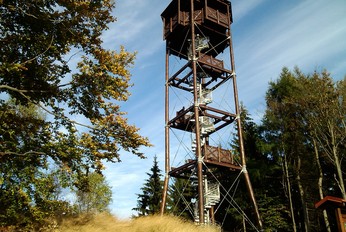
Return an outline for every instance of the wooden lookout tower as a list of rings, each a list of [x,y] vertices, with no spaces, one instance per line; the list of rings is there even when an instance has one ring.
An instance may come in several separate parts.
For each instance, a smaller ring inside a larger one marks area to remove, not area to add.
[[[258,226],[262,227],[257,205],[247,170],[242,135],[233,50],[232,44],[231,27],[232,20],[231,3],[227,0],[172,0],[161,15],[163,23],[163,37],[166,42],[165,103],[165,166],[166,172],[161,210],[162,215],[166,207],[169,177],[191,179],[197,186],[195,214],[196,223],[202,224],[213,222],[214,214],[214,206],[220,202],[220,187],[218,182],[214,180],[209,170],[226,169],[243,174],[249,194],[249,198],[253,205]],[[192,135],[190,151],[193,155],[192,159],[187,159],[178,167],[171,167],[170,140],[170,132],[177,130],[187,132]],[[236,162],[231,151],[219,145],[213,145],[211,142],[213,134],[232,126],[236,125],[240,162]],[[221,89],[227,84],[232,87],[225,93],[232,100],[233,110],[226,110],[221,106],[213,105],[213,92]],[[177,110],[171,115],[170,92],[172,88],[191,96],[191,101],[187,101],[184,107]],[[171,74],[170,60],[173,58],[181,62]],[[223,57],[227,54],[227,60]]]

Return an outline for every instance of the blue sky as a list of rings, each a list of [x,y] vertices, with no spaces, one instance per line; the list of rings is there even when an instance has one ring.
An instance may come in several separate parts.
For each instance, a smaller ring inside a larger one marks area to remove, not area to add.
[[[296,65],[305,73],[327,69],[335,79],[342,79],[346,74],[346,0],[335,0],[331,1],[323,0],[232,0],[233,22],[232,27],[233,41],[239,97],[255,120],[259,121],[264,112],[265,106],[264,96],[269,82],[277,79],[283,66],[293,69]],[[131,70],[134,85],[131,89],[132,95],[128,101],[122,105],[122,109],[128,113],[129,122],[141,128],[140,133],[148,137],[154,146],[142,149],[148,158],[144,161],[125,152],[121,155],[122,163],[107,164],[106,177],[113,191],[113,202],[111,206],[112,212],[120,218],[129,218],[134,212],[130,210],[136,206],[137,196],[153,163],[153,156],[157,154],[160,167],[163,171],[164,149],[164,113],[165,43],[162,38],[162,23],[160,15],[171,0],[117,0],[114,14],[117,18],[117,22],[111,25],[109,30],[104,33],[104,44],[107,48],[118,50],[120,45],[124,45],[127,50],[138,52],[135,64]]]

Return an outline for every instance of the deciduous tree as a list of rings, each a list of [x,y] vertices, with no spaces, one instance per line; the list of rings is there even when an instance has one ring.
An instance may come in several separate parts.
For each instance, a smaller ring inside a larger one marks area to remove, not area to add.
[[[118,161],[120,149],[142,156],[138,149],[142,145],[149,145],[148,140],[140,136],[136,127],[128,124],[125,115],[115,101],[125,101],[129,98],[130,76],[129,69],[133,63],[135,56],[121,47],[119,51],[107,50],[102,47],[101,33],[107,29],[107,25],[116,20],[111,14],[115,2],[108,0],[84,1],[67,1],[61,0],[29,2],[29,1],[17,0],[15,1],[4,1],[0,6],[1,18],[0,33],[0,91],[14,97],[23,104],[32,103],[49,113],[51,119],[50,130],[57,142],[65,136],[77,141],[70,147],[79,148],[72,151],[68,150],[70,154],[62,153],[52,146],[48,155],[52,155],[57,160],[63,160],[67,157],[86,160],[98,170],[102,169],[101,160]],[[16,152],[10,147],[3,147],[1,153],[7,153]],[[74,70],[70,64],[72,58],[77,60],[77,66]],[[48,153],[39,146],[33,152]],[[85,126],[83,131],[77,132],[82,124]],[[73,116],[79,120],[73,120],[70,116]],[[74,169],[77,165],[68,167]]]
[[[344,197],[344,182],[341,167],[345,144],[345,120],[344,93],[343,89],[344,81],[335,82],[326,71],[320,73],[304,74],[297,68],[293,71],[284,68],[279,79],[271,83],[267,95],[267,109],[263,120],[264,136],[268,144],[273,144],[271,151],[271,157],[276,158],[280,163],[280,156],[286,183],[286,188],[289,198],[292,218],[298,222],[292,227],[304,231],[308,231],[318,228],[317,223],[311,223],[318,214],[312,204],[329,194]],[[329,220],[325,212],[324,219],[327,231],[332,231]]]
[[[111,50],[103,48],[102,33],[108,29],[108,25],[116,20],[112,13],[115,4],[113,0],[70,1],[58,0],[27,1],[23,0],[2,0],[0,4],[0,120],[0,161],[1,172],[0,181],[1,189],[0,198],[2,207],[1,222],[13,224],[26,221],[34,222],[32,206],[37,206],[40,201],[47,202],[43,192],[39,192],[38,182],[48,176],[38,177],[39,173],[50,174],[49,168],[53,166],[61,171],[65,184],[78,186],[80,180],[78,176],[86,175],[86,170],[101,172],[105,161],[116,162],[120,160],[120,151],[130,152],[139,157],[143,157],[139,147],[150,145],[147,138],[140,136],[138,128],[127,122],[126,113],[121,110],[119,103],[127,100],[130,94],[131,80],[130,69],[134,63],[135,55],[122,47]],[[18,218],[13,221],[9,215],[14,215]],[[14,99],[10,103],[5,100],[9,98]]]
[[[92,213],[109,212],[109,205],[112,199],[112,192],[110,187],[106,181],[105,177],[98,173],[94,172],[92,173],[88,173],[82,177],[75,191],[77,199],[76,202],[77,208],[80,213]]]

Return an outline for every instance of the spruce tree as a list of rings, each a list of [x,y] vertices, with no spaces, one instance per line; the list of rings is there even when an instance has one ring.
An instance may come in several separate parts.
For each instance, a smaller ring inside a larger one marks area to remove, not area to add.
[[[176,215],[186,219],[191,220],[193,219],[193,210],[194,206],[192,202],[194,200],[196,200],[197,195],[194,193],[196,193],[196,189],[195,188],[192,184],[190,180],[176,178],[170,186],[169,189],[168,212],[174,215]]]
[[[137,207],[132,209],[138,212],[138,216],[142,216],[151,215],[159,213],[162,194],[163,183],[161,179],[162,175],[161,170],[158,165],[157,157],[155,154],[153,165],[149,173],[145,173],[150,177],[146,179],[144,184],[142,188],[141,189],[142,193],[138,194]]]

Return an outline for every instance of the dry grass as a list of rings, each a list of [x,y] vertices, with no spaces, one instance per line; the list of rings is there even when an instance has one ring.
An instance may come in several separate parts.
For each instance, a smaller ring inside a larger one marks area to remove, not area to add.
[[[104,214],[94,216],[92,219],[85,220],[85,219],[76,219],[64,222],[57,231],[72,232],[80,231],[87,232],[131,232],[218,232],[221,230],[219,228],[212,226],[197,226],[190,222],[184,221],[176,217],[168,216],[151,216],[125,221],[118,220],[112,216]]]

